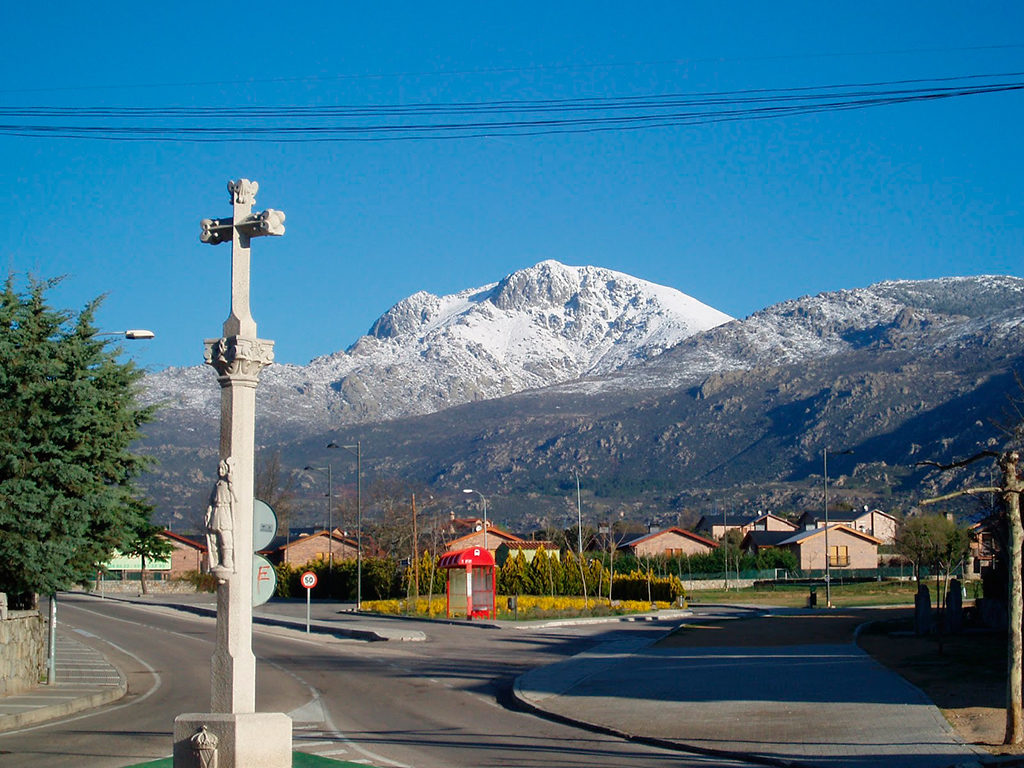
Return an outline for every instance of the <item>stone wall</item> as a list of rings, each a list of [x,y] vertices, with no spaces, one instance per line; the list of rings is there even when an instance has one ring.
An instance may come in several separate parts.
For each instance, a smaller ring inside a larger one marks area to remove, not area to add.
[[[0,620],[0,696],[18,693],[32,688],[39,684],[45,674],[46,664],[46,623],[37,611],[9,611],[5,620]]]
[[[755,579],[740,579],[730,578],[727,583],[724,579],[689,580],[683,579],[682,582],[687,593],[703,590],[718,590],[727,588],[734,589],[751,587],[755,584]]]
[[[133,595],[138,596],[142,594],[140,580],[129,580],[111,579],[100,582],[95,581],[91,582],[87,591],[91,594],[101,596],[106,594]],[[151,581],[147,578],[147,594],[190,594],[198,591],[190,581],[180,580]]]

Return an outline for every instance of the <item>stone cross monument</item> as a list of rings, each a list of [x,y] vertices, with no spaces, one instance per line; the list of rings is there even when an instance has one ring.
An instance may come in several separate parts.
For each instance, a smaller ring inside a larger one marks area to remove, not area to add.
[[[253,513],[255,392],[260,371],[273,361],[273,341],[259,339],[249,305],[250,241],[253,237],[284,234],[284,213],[272,209],[252,214],[258,184],[245,179],[228,183],[234,212],[230,218],[202,220],[201,242],[212,244],[231,242],[231,312],[223,326],[222,337],[205,341],[205,362],[216,369],[221,390],[221,405],[218,479],[205,514],[212,572],[218,577],[216,646],[212,660],[211,713],[181,714],[175,719],[173,768],[199,768],[214,759],[219,768],[291,768],[291,719],[281,713],[255,713],[255,657],[251,648],[253,584]],[[195,745],[202,742],[205,754]]]

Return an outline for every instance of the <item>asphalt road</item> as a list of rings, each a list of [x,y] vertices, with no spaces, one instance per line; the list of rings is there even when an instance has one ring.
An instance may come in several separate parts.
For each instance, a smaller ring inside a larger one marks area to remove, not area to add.
[[[430,624],[426,642],[364,642],[282,629],[256,629],[253,646],[258,659],[257,709],[287,712],[294,720],[294,749],[372,765],[417,768],[512,766],[727,766],[731,763],[637,744],[510,709],[508,692],[514,676],[623,635],[664,633],[664,627],[611,624],[528,631],[461,624]],[[118,768],[170,755],[174,716],[209,709],[209,663],[214,641],[214,620],[164,608],[73,596],[62,599],[60,622],[77,630],[81,640],[104,651],[128,675],[129,693],[123,700],[90,713],[0,736],[0,765],[11,768],[45,765],[54,768]]]

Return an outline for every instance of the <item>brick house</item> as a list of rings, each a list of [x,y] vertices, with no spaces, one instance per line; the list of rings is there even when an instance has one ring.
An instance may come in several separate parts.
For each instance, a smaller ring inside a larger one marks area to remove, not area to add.
[[[791,521],[769,512],[762,514],[746,514],[706,515],[701,517],[695,528],[696,532],[708,536],[713,539],[720,539],[730,530],[739,530],[742,535],[754,530],[769,531],[797,531],[799,526]]]
[[[165,578],[179,578],[191,571],[203,573],[209,571],[209,565],[205,537],[183,535],[164,530],[159,535],[171,543],[173,549],[171,555],[171,569],[165,573]]]
[[[451,541],[447,544],[446,551],[451,552],[477,547],[481,548],[485,547],[483,525],[482,520],[475,530]],[[523,542],[520,537],[496,527],[488,521],[486,535],[486,548],[494,555],[500,545],[510,542]]]
[[[642,557],[665,555],[669,556],[703,554],[707,553],[718,547],[717,543],[695,533],[676,527],[672,527],[660,531],[652,532],[626,542],[621,547],[623,552]]]
[[[343,535],[337,529],[330,534],[325,530],[299,534],[292,538],[277,537],[263,553],[274,564],[286,564],[298,566],[319,562],[325,562],[332,558],[335,562],[347,560],[355,560],[357,556],[357,542]],[[364,541],[364,558],[366,551]]]
[[[745,553],[755,556],[762,550],[775,548],[782,542],[794,536],[795,530],[778,531],[753,530],[746,533],[740,545],[741,550]]]
[[[1007,526],[1003,517],[999,514],[994,514],[970,525],[971,538],[969,556],[971,574],[978,575],[996,566],[1003,553],[1007,536]]]
[[[878,565],[878,546],[884,543],[879,539],[842,523],[834,524],[829,523],[828,532],[829,569],[876,569]],[[801,531],[777,544],[778,548],[790,550],[797,557],[798,567],[802,570],[825,570],[825,527]]]
[[[889,545],[894,543],[899,526],[899,522],[895,516],[878,509],[872,509],[866,506],[856,510],[829,510],[829,524],[841,524],[868,534],[878,539],[884,544]],[[824,518],[816,512],[805,512],[798,520],[799,529],[808,530],[824,527]]]

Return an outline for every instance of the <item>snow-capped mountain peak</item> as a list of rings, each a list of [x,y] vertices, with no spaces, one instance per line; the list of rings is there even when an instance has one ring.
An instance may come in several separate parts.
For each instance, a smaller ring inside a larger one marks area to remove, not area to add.
[[[399,302],[380,317],[366,334],[347,349],[314,360],[307,366],[273,366],[261,376],[260,407],[288,421],[316,417],[337,423],[425,414],[470,401],[487,399],[579,378],[605,374],[642,363],[692,335],[729,321],[730,317],[674,289],[650,283],[619,272],[592,266],[574,267],[549,260],[511,274],[497,282],[440,297],[421,290]],[[179,370],[148,376],[151,397],[172,396],[173,383],[185,373]]]

